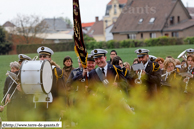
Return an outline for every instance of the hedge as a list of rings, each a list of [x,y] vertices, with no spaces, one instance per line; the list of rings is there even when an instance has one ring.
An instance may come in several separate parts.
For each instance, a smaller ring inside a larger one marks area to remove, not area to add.
[[[74,49],[74,42],[68,42],[70,43],[66,43],[50,44],[37,44],[21,45],[17,45],[17,52],[18,54],[23,53],[36,53],[38,47],[43,46],[45,46],[51,48],[54,52],[61,51],[73,51]]]
[[[184,43],[187,44],[194,44],[194,37],[188,37],[184,39]]]
[[[185,39],[181,38],[167,37],[158,37],[160,38],[156,38],[141,40],[133,40],[129,39],[120,41],[111,40],[106,42],[104,41],[97,42],[94,40],[85,42],[85,45],[87,49],[91,50],[96,48],[103,49],[107,49],[122,48],[137,47],[154,46],[173,45],[190,44],[194,44],[194,37],[189,37]],[[40,44],[22,45],[17,45],[17,53],[32,53],[36,52],[37,48],[41,46],[46,46],[50,48],[54,51],[56,52],[59,51],[73,51],[74,49],[74,42],[71,42],[67,43],[49,44]]]

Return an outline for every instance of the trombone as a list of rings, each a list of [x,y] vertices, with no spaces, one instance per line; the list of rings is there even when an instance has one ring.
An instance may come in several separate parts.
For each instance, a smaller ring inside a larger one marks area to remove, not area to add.
[[[19,74],[18,72],[18,75],[17,75],[13,73],[8,71],[7,73],[8,75],[11,79],[13,81],[11,85],[3,98],[1,102],[2,104],[3,102],[7,96],[13,85],[15,82],[18,86],[18,83],[17,83],[19,80],[18,76]],[[10,97],[10,99],[11,99],[17,88],[17,85]],[[6,106],[9,102],[6,102],[8,103],[4,103],[6,104],[2,106]]]

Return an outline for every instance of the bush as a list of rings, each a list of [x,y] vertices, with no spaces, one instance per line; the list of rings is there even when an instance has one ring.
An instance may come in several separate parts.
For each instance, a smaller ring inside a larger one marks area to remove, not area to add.
[[[184,39],[184,44],[194,44],[194,37],[188,37]]]

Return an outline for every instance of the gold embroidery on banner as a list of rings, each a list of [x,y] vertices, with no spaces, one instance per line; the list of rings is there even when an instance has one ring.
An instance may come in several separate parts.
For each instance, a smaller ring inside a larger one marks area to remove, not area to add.
[[[74,8],[73,11],[76,16],[78,16],[78,11],[79,7],[77,3],[75,1],[73,4]]]
[[[75,43],[78,49],[84,51],[84,48],[83,47],[78,45],[77,41],[75,41]]]
[[[80,39],[80,27],[77,20],[75,18],[74,23],[74,31],[75,35],[78,39],[79,41]]]

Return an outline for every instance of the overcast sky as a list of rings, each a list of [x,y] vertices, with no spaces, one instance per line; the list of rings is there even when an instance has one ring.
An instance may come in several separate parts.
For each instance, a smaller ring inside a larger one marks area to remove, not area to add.
[[[18,15],[16,14],[35,14],[45,18],[64,17],[68,17],[72,20],[73,19],[72,10],[72,1],[74,0],[0,0],[0,25],[4,24],[6,21],[10,21]],[[100,20],[105,15],[105,11],[107,3],[111,0],[79,0],[81,11],[81,17],[82,23],[95,21],[95,16],[99,16]],[[188,2],[188,7],[194,7],[194,0],[182,0],[185,6]]]

